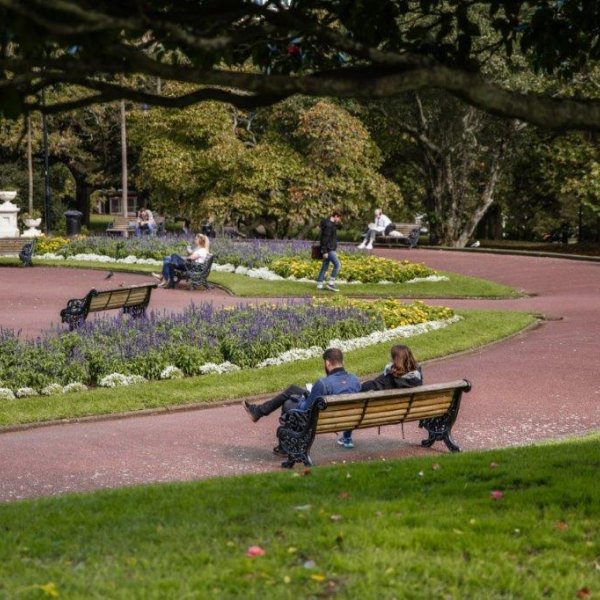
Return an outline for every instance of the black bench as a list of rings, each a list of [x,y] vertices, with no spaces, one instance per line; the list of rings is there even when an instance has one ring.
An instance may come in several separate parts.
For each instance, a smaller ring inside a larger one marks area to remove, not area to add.
[[[152,289],[157,288],[157,283],[149,284],[98,291],[94,288],[82,299],[69,299],[66,307],[60,311],[61,321],[68,324],[71,331],[83,324],[89,313],[115,309],[122,309],[124,313],[137,317],[143,316],[150,300]]]
[[[207,280],[211,270],[215,255],[209,254],[202,263],[197,263],[192,261],[186,260],[183,268],[174,268],[174,280],[176,285],[181,281],[188,281],[192,290],[201,287],[208,289],[213,287]]]
[[[325,396],[317,399],[308,411],[293,409],[282,416],[282,424],[277,430],[279,445],[288,456],[287,460],[281,464],[284,468],[291,468],[297,461],[309,466],[313,464],[309,452],[316,434],[385,426],[414,421],[419,421],[419,427],[425,428],[430,435],[420,443],[427,448],[437,441],[443,441],[452,452],[459,452],[460,448],[452,438],[451,431],[459,410],[462,393],[470,391],[471,383],[465,379],[451,382],[410,388],[365,392],[333,396]]]
[[[22,238],[0,238],[0,255],[11,256],[18,256],[23,266],[33,266],[32,259],[35,249],[36,241],[35,237],[26,241]]]
[[[394,223],[394,229],[387,235],[377,235],[374,242],[374,246],[385,247],[391,247],[401,245],[407,246],[410,248],[415,248],[419,240],[420,232],[420,224],[411,223]],[[395,231],[402,235],[393,235]]]

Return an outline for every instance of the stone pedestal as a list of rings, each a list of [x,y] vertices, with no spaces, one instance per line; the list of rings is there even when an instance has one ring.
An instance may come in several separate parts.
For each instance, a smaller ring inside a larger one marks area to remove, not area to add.
[[[20,234],[17,222],[17,215],[20,209],[10,201],[16,197],[16,192],[10,191],[0,191],[0,201],[4,201],[0,205],[0,237],[19,237]]]

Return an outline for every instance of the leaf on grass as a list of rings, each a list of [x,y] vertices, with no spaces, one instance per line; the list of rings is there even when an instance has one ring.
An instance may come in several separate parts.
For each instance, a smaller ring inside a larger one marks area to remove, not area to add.
[[[423,477],[424,476],[424,472],[423,471],[419,471],[417,475],[420,477]]]
[[[297,551],[297,549],[298,548],[290,546],[292,547],[288,547],[287,552],[290,554],[295,554]]]
[[[298,505],[294,507],[295,510],[302,511],[307,511],[311,509],[313,505],[309,504],[305,504],[307,505]]]
[[[434,463],[432,466],[432,469],[435,470],[439,470],[441,467],[438,463]]]
[[[262,547],[255,545],[248,547],[247,554],[246,552],[247,556],[252,558],[253,557],[262,556],[265,554],[265,550]]]
[[[313,574],[312,576],[311,574],[311,579],[315,580],[313,581],[321,582],[325,580],[326,579],[325,575],[319,574]]]
[[[59,593],[55,583],[53,582],[49,582],[47,583],[39,586],[40,589],[46,596],[50,597],[55,598],[59,596]]]
[[[491,462],[489,466],[493,469],[497,467],[498,466],[496,462]]]
[[[330,520],[334,522],[340,521],[342,520],[342,516],[338,514],[334,514],[330,516]]]
[[[454,528],[453,531],[456,535],[464,535],[464,532],[462,530]]]
[[[591,590],[587,587],[582,587],[584,588],[580,588],[575,595],[579,598],[585,599],[591,597]]]
[[[338,498],[343,499],[348,499],[350,496],[350,494],[351,493],[343,491],[345,492],[341,492],[338,494]]]
[[[306,476],[311,475],[312,472],[310,468],[305,468],[302,473],[303,476]]]
[[[504,493],[502,491],[498,490],[494,490],[490,492],[490,497],[494,500],[500,500],[504,497]]]
[[[291,580],[290,576],[286,575],[283,577],[283,581],[285,584],[289,584],[291,581]]]
[[[560,522],[556,522],[554,526],[555,528],[556,529],[561,531],[568,530],[569,527],[567,523],[563,521],[558,521]]]

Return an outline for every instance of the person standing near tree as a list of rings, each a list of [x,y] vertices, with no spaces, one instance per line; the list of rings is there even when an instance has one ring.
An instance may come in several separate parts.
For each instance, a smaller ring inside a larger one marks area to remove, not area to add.
[[[322,219],[320,226],[320,248],[323,258],[322,265],[317,280],[317,289],[323,289],[324,285],[324,281],[330,264],[334,266],[327,284],[325,286],[329,291],[340,292],[335,282],[341,266],[336,252],[338,243],[337,236],[337,227],[342,219],[342,213],[336,208],[329,217]]]

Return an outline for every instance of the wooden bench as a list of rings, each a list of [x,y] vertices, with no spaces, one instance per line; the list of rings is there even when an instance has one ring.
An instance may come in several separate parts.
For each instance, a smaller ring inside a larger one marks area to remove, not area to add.
[[[451,382],[417,387],[357,393],[333,396],[325,396],[317,399],[308,411],[293,409],[282,416],[282,424],[277,430],[279,445],[288,455],[288,459],[282,463],[282,467],[291,468],[297,461],[309,466],[313,464],[309,452],[316,434],[338,432],[419,421],[419,426],[428,430],[428,438],[420,442],[424,447],[431,447],[435,441],[443,441],[452,452],[459,452],[460,448],[452,438],[451,431],[459,410],[462,393],[470,391],[471,383],[465,379]]]
[[[143,316],[150,300],[152,289],[157,288],[157,283],[140,285],[99,291],[93,289],[82,299],[69,299],[66,308],[61,310],[60,315],[63,323],[68,323],[70,332],[84,323],[89,313],[123,308],[123,312],[135,318]]]
[[[399,232],[403,236],[391,235],[377,235],[375,239],[374,246],[385,247],[404,245],[414,249],[419,241],[420,229],[421,225],[414,223],[394,223],[395,228],[393,232]]]
[[[118,235],[124,237],[129,237],[130,234],[135,234],[136,229],[137,217],[133,216],[123,217],[125,216],[115,216],[110,226],[106,230],[107,235]],[[165,217],[157,216],[155,219],[157,235],[162,235],[165,231]]]
[[[35,250],[36,240],[35,238],[30,239],[22,238],[0,238],[0,255],[9,256],[18,256],[23,266],[33,266],[32,262],[32,258]]]
[[[188,281],[192,290],[203,286],[206,290],[214,287],[208,283],[207,278],[210,273],[215,256],[210,253],[202,263],[185,260],[185,267],[181,269],[175,268],[174,271],[174,276],[175,284],[177,284],[181,281]]]

